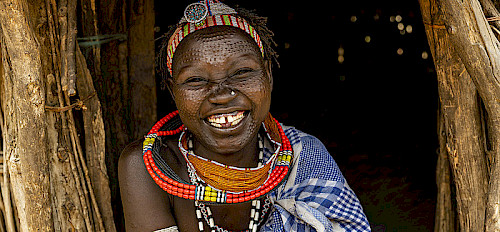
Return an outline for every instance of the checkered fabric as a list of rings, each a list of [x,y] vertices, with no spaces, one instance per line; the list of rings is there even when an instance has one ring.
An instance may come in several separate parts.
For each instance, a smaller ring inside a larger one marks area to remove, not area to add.
[[[277,232],[292,231],[316,231],[320,232],[355,231],[362,232],[371,231],[369,224],[358,199],[347,183],[337,165],[324,146],[317,138],[302,132],[292,127],[283,127],[294,149],[294,161],[288,181],[270,194],[273,203],[271,214],[259,231]],[[273,153],[269,150],[265,150],[266,159]]]

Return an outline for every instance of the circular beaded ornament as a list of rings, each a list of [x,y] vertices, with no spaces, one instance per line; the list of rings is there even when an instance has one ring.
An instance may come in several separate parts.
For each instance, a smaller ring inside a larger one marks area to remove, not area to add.
[[[187,6],[184,12],[184,16],[186,20],[190,23],[198,23],[202,21],[207,17],[208,13],[208,9],[206,5],[203,3],[197,2],[191,4]]]

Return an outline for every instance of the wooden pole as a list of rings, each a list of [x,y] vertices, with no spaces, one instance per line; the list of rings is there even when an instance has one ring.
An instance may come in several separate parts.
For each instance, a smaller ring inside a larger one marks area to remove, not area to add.
[[[99,230],[110,232],[116,231],[111,204],[111,196],[105,160],[106,153],[105,150],[105,134],[104,125],[100,103],[94,88],[92,78],[86,64],[85,59],[79,48],[77,47],[76,59],[77,63],[78,76],[76,84],[79,90],[80,97],[89,96],[88,100],[84,102],[83,117],[85,136],[85,146],[86,158],[85,163],[87,163],[88,168],[86,176],[91,179],[91,186],[89,183],[89,187],[93,190],[91,195],[95,210],[95,214],[99,225]]]
[[[5,113],[9,136],[6,149],[9,159],[5,164],[8,165],[16,207],[23,210],[18,210],[21,231],[53,231],[49,176],[49,164],[46,141],[45,94],[43,80],[43,74],[41,70],[40,49],[34,33],[29,23],[25,0],[0,0],[0,25],[2,29],[2,36],[5,43],[10,69],[10,73],[6,75],[11,85],[5,88],[8,108]]]
[[[52,161],[50,166],[53,197],[54,219],[54,226],[56,231],[61,231],[84,230],[92,225],[88,212],[89,205],[86,201],[84,193],[81,187],[81,177],[77,169],[73,153],[76,151],[71,152],[72,145],[67,121],[67,114],[64,110],[55,112],[47,112],[48,123],[47,124],[50,151],[52,156]],[[41,41],[45,41],[42,47],[46,48],[45,57],[41,60],[46,60],[45,68],[47,73],[46,84],[51,89],[47,93],[46,103],[56,108],[65,108],[61,84],[61,77],[60,72],[62,59],[59,47],[58,24],[56,20],[58,17],[53,15],[57,7],[54,0],[44,0],[47,19],[47,26],[45,31],[39,29]],[[52,107],[46,107],[47,110]]]
[[[1,185],[2,198],[4,203],[5,211],[4,217],[6,224],[6,228],[7,232],[16,232],[13,212],[12,207],[10,184],[9,178],[8,165],[6,165],[8,161],[8,157],[6,152],[7,148],[6,139],[7,139],[5,123],[3,115],[3,110],[0,110],[0,123],[1,127],[0,129],[2,133],[2,148],[3,156],[2,154],[3,164],[3,173],[0,187]],[[0,62],[2,63],[0,66],[0,70],[4,70],[3,63],[4,56],[3,58],[2,53],[3,46],[0,50]],[[3,79],[5,74],[4,72],[0,72],[0,79]],[[3,100],[3,88],[0,92]],[[6,107],[2,104],[1,108],[3,109]],[[0,40],[0,48],[2,42]],[[1,86],[3,86],[3,80]]]
[[[500,52],[498,40],[491,30],[491,26],[486,20],[483,10],[478,0],[466,0],[462,1],[446,0],[439,1],[431,0],[419,0],[429,42],[438,74],[438,78],[443,115],[448,124],[446,141],[456,193],[458,229],[462,231],[500,231],[500,107],[499,100],[500,96]],[[486,111],[478,116],[477,112],[482,112],[481,107],[482,102]],[[468,111],[473,114],[466,117],[461,117]],[[470,138],[459,139],[465,134]],[[469,107],[463,107],[465,102]],[[439,231],[446,230],[435,228]],[[494,13],[492,9],[488,10]]]
[[[451,0],[446,0],[441,2],[442,8],[446,10],[445,22],[449,28],[453,28],[454,33],[450,33],[450,39],[457,54],[463,62],[473,81],[478,90],[479,94],[484,101],[486,110],[488,114],[488,143],[491,144],[491,150],[487,152],[491,155],[490,160],[489,172],[487,178],[488,180],[486,213],[485,218],[485,231],[500,231],[500,105],[498,100],[500,96],[500,43],[493,33],[489,24],[486,19],[481,6],[477,0],[469,0],[462,3]]]
[[[452,183],[450,163],[446,146],[447,133],[446,128],[446,122],[444,116],[440,108],[439,114],[438,127],[438,136],[440,145],[436,173],[437,190],[438,188],[435,221],[435,232],[444,231],[455,231],[455,210],[451,193]]]
[[[67,6],[68,11],[67,16],[68,21],[67,26],[68,26],[67,49],[67,53],[65,54],[67,57],[67,76],[68,74],[67,92],[70,96],[74,96],[76,93],[76,47],[77,21],[76,12],[77,0],[68,0],[68,8]]]

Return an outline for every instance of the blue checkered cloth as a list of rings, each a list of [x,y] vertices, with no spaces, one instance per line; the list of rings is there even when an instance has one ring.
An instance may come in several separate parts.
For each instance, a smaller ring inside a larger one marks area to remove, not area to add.
[[[294,160],[290,175],[286,182],[279,188],[269,194],[273,203],[269,217],[259,231],[270,231],[274,232],[295,231],[299,232],[306,231],[330,232],[345,231],[371,231],[369,224],[358,199],[347,183],[337,165],[324,146],[317,138],[302,132],[292,127],[282,126],[293,147],[294,153]],[[272,151],[265,149],[265,159],[270,157]]]

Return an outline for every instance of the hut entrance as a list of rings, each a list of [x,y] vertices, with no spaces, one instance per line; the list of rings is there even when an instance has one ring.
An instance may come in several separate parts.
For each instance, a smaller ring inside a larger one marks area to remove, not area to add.
[[[274,31],[281,68],[275,67],[271,112],[279,121],[316,136],[323,142],[339,165],[350,185],[358,195],[374,231],[494,231],[499,229],[500,125],[498,104],[500,68],[498,45],[499,25],[498,0],[439,1],[423,0],[419,2],[393,1],[330,2],[246,1],[225,0],[229,4],[239,4],[269,18],[269,27]],[[0,3],[0,90],[3,168],[1,180],[0,231],[124,231],[124,226],[117,179],[117,160],[122,149],[129,143],[143,136],[157,119],[176,109],[167,90],[162,90],[161,79],[154,71],[155,40],[167,31],[169,25],[177,22],[189,1],[119,0],[82,1],[74,0],[5,0]]]

